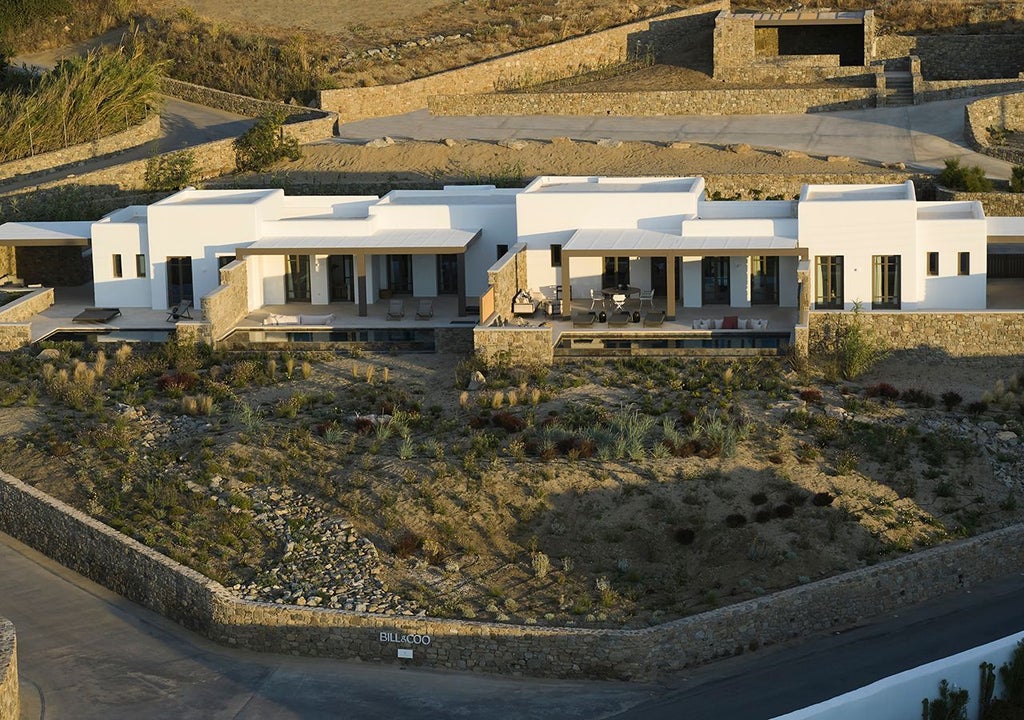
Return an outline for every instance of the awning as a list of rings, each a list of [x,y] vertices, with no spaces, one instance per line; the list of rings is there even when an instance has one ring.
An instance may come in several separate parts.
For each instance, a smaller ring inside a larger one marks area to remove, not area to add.
[[[339,237],[311,236],[266,237],[238,249],[237,256],[254,255],[334,254],[460,254],[465,252],[467,247],[480,236],[481,230],[433,229],[387,229],[364,236]]]
[[[642,229],[582,229],[576,231],[562,249],[563,254],[617,256],[712,255],[802,255],[804,251],[798,247],[798,241],[794,238],[775,236],[683,236]]]
[[[92,221],[62,221],[60,222],[10,222],[0,225],[0,246],[32,247],[37,246],[87,246],[91,237]]]

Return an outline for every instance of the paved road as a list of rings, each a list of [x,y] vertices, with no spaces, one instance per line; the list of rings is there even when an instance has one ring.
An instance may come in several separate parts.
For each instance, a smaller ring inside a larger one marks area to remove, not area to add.
[[[603,116],[499,116],[455,117],[431,116],[425,109],[393,117],[362,120],[341,125],[337,142],[363,141],[382,136],[436,141],[446,138],[494,141],[507,138],[542,139],[564,136],[579,140],[615,139],[664,142],[679,141],[719,144],[748,143],[755,146],[796,150],[816,155],[841,155],[881,162],[903,162],[916,169],[929,170],[941,169],[945,158],[957,157],[970,164],[982,166],[992,177],[1009,178],[1010,164],[969,150],[963,136],[964,107],[967,99],[931,103],[917,106],[792,115],[736,116],[607,117]]]
[[[217,646],[63,568],[7,536],[0,534],[0,614],[13,620],[17,627],[23,699],[22,719],[63,718],[116,720],[141,717],[185,719],[376,718],[577,718],[758,720],[817,702],[888,675],[1024,629],[1024,573],[842,634],[813,638],[800,645],[766,650],[701,668],[666,687],[617,683],[525,680],[249,653]]]

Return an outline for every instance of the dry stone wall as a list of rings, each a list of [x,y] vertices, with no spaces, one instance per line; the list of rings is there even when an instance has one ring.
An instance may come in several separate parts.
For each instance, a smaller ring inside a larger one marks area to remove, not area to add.
[[[429,110],[436,115],[598,115],[621,116],[707,115],[784,114],[875,107],[877,103],[876,87],[864,88],[786,88],[584,93],[522,93],[437,95],[429,98]]]
[[[435,351],[440,354],[449,354],[468,355],[473,352],[473,326],[464,326],[462,327],[440,327],[434,329],[435,343]]]
[[[488,285],[494,290],[494,310],[497,315],[505,317],[511,317],[513,299],[519,290],[529,290],[526,269],[525,244],[517,244],[512,248],[510,253],[506,255],[502,264],[495,269],[488,270]],[[481,322],[486,323],[490,321],[490,317],[481,317]]]
[[[15,629],[13,623],[0,616],[0,720],[18,720],[20,714],[18,672]]]
[[[161,89],[164,94],[197,104],[251,117],[258,117],[279,111],[287,116],[289,122],[294,121],[324,118],[325,112],[319,109],[258,99],[251,97],[227,92],[170,78],[164,77],[161,81]]]
[[[220,286],[201,299],[201,308],[204,316],[209,324],[213,341],[220,341],[248,314],[248,263],[244,260],[235,260],[220,269]]]
[[[285,606],[240,600],[217,584],[0,471],[0,529],[89,578],[216,641],[257,651],[356,659],[429,667],[555,677],[607,677],[651,681],[709,660],[858,623],[864,619],[1024,569],[1024,525],[1015,526],[767,596],[643,630],[611,630],[507,625]],[[398,649],[413,652],[410,659],[398,660]]]
[[[31,343],[31,323],[0,323],[0,352],[15,350],[23,347]]]
[[[980,80],[920,81],[920,88],[915,88],[915,103],[941,101],[941,100],[980,96],[997,93],[1018,92],[1024,89],[1024,79],[978,79]]]
[[[346,122],[363,118],[393,115],[427,107],[429,98],[435,95],[489,93],[503,86],[514,85],[529,80],[552,80],[572,76],[584,69],[599,67],[624,60],[628,49],[675,44],[699,28],[712,26],[716,14],[729,6],[729,0],[720,0],[695,7],[549,45],[394,85],[326,90],[320,92],[320,107],[337,113]]]
[[[1024,164],[1024,150],[1004,147],[992,144],[987,129],[993,127],[1004,130],[1008,129],[1024,132],[1024,92],[978,100],[965,106],[965,117],[964,126],[965,136],[971,147],[980,152],[1017,164]]]
[[[0,307],[0,323],[14,323],[26,321],[53,305],[54,301],[53,288],[38,288],[25,293],[22,297]]]
[[[973,312],[916,312],[910,311],[890,312],[866,311],[859,314],[860,323],[885,347],[892,350],[935,349],[954,357],[983,356],[1010,356],[1024,354],[1024,335],[1019,331],[1024,319],[1024,313],[995,311]],[[835,325],[840,313],[817,311],[810,313],[809,342],[811,348],[821,345],[825,341],[826,327]]]
[[[488,364],[509,364],[516,366],[550,365],[553,361],[553,330],[550,325],[538,326],[479,326],[474,329],[474,344],[477,355]]]
[[[93,158],[117,152],[142,145],[161,136],[160,116],[154,114],[138,125],[121,132],[101,138],[93,142],[80,144],[59,150],[37,154],[31,157],[0,164],[0,181],[17,176],[62,167]]]
[[[883,61],[915,55],[921,59],[921,71],[927,80],[969,80],[983,78],[1016,78],[1024,69],[1024,47],[1019,34],[991,34],[959,35],[944,34],[940,35],[887,35],[876,38],[876,57]]]
[[[941,187],[936,187],[936,200],[950,200],[967,201],[976,200],[982,203],[986,216],[993,217],[1019,217],[1024,216],[1024,193],[993,192],[985,193],[973,193],[951,190]]]

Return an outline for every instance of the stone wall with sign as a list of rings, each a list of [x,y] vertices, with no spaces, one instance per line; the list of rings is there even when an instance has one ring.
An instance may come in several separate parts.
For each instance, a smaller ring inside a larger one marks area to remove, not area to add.
[[[0,617],[0,720],[17,720],[20,716],[18,671],[16,645],[16,637],[14,625],[4,618]]]

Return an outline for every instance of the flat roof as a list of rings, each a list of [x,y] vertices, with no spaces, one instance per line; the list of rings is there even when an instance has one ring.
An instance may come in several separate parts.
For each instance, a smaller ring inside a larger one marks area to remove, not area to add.
[[[805,185],[801,198],[801,202],[829,201],[867,201],[890,200],[916,200],[913,186],[909,180],[906,184],[890,185]]]
[[[698,192],[703,189],[703,179],[698,177],[614,177],[592,176],[542,176],[537,178],[526,187],[523,193],[603,193],[650,193],[654,192],[675,193],[687,193]]]
[[[0,225],[0,246],[87,246],[91,236],[92,221],[56,221],[52,222],[10,222]]]
[[[156,206],[179,205],[244,205],[258,203],[274,195],[284,195],[280,189],[212,190],[197,190],[193,188],[187,188],[155,203]]]
[[[984,219],[984,214],[980,203],[976,201],[930,201],[917,203],[917,216],[919,220],[969,219]]]
[[[273,255],[318,253],[327,254],[367,253],[371,254],[396,253],[418,254],[451,253],[462,253],[480,234],[481,230],[435,229],[389,229],[375,232],[369,235],[345,236],[301,236],[265,237],[248,245],[239,247],[238,255],[265,254]]]
[[[586,254],[604,254],[626,256],[633,254],[657,255],[670,253],[683,254],[692,250],[696,254],[714,254],[707,251],[718,251],[722,254],[759,250],[780,252],[800,250],[796,238],[773,236],[683,236],[642,229],[580,229],[563,245],[562,252]]]
[[[988,217],[986,225],[987,227],[987,234],[989,237],[1012,236],[1024,236],[1024,217]]]
[[[751,18],[756,26],[820,25],[855,24],[862,24],[866,13],[862,11],[825,11],[799,10],[801,11],[732,13],[731,17]]]

